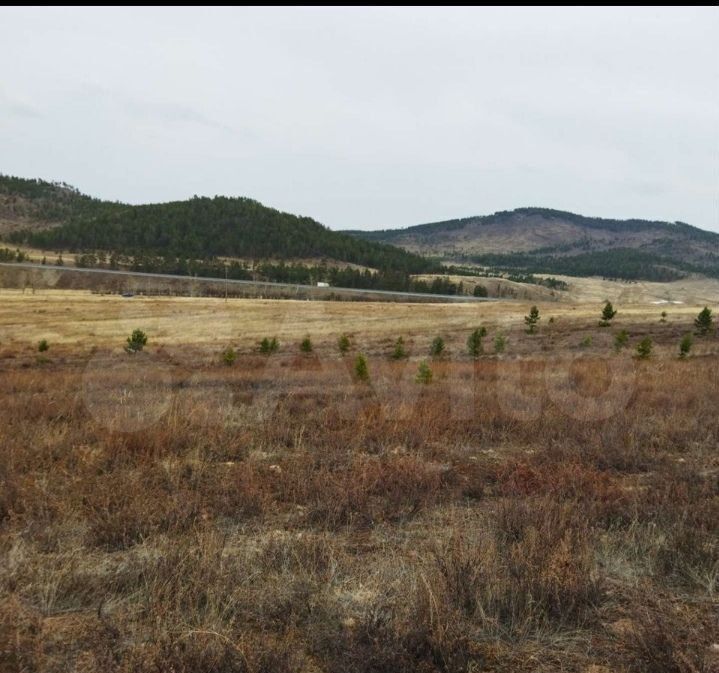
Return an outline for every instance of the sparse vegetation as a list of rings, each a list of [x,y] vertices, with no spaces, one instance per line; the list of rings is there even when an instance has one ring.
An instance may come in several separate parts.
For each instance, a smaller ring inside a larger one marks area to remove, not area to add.
[[[614,342],[614,350],[618,353],[629,345],[629,334],[626,330],[622,330],[615,335]]]
[[[354,363],[354,373],[358,381],[365,382],[369,381],[369,371],[367,361],[364,355],[360,353],[357,356]]]
[[[683,359],[687,358],[689,355],[693,345],[693,339],[691,334],[687,333],[683,337],[680,342],[679,347],[679,358]]]
[[[148,342],[148,337],[141,329],[135,329],[127,339],[125,348],[126,352],[133,354],[142,351]]]
[[[47,340],[45,339],[41,339],[38,344],[38,352],[43,353],[48,351],[49,349],[49,344]]]
[[[653,348],[653,340],[649,337],[645,337],[638,343],[636,351],[636,357],[639,359],[649,359],[651,356]]]
[[[349,337],[345,333],[339,337],[338,342],[338,350],[342,356],[346,355],[349,351],[351,345]]]
[[[309,336],[305,336],[302,340],[300,344],[300,348],[301,352],[306,353],[310,353],[313,351],[313,347],[311,339]]]
[[[277,352],[279,349],[279,343],[276,337],[268,338],[270,337],[264,337],[260,342],[259,346],[259,350],[261,354],[268,355]],[[311,349],[311,343],[310,345],[310,351]]]
[[[439,357],[444,353],[445,349],[445,344],[444,339],[440,336],[438,336],[433,339],[430,346],[429,353],[432,357]]]
[[[610,301],[607,301],[602,311],[602,316],[599,325],[602,326],[608,326],[611,324],[611,320],[616,316],[617,312]]]
[[[231,366],[235,363],[237,358],[237,354],[233,347],[229,345],[222,353],[222,359],[223,363],[227,366]]]
[[[494,339],[493,346],[494,344],[494,351],[496,354],[500,354],[504,352],[506,348],[507,340],[505,336],[501,334],[497,334]]]
[[[386,357],[398,331],[396,319],[357,337],[376,386],[358,385],[353,360],[304,358],[289,349],[268,361],[253,346],[280,323],[276,315],[239,336],[236,367],[226,368],[218,356],[223,345],[165,322],[152,342],[160,367],[111,354],[124,332],[121,320],[96,337],[101,367],[88,366],[87,317],[63,296],[60,311],[13,313],[0,301],[0,319],[17,330],[0,348],[0,545],[0,668],[3,672],[176,673],[411,673],[493,673],[620,672],[713,673],[716,637],[717,543],[719,538],[717,353],[706,343],[699,357],[677,360],[681,310],[669,326],[658,326],[655,307],[638,318],[628,308],[621,316],[630,333],[653,339],[655,364],[607,369],[600,355],[573,360],[569,398],[566,373],[557,370],[554,354],[570,356],[597,307],[575,317],[558,305],[554,352],[548,357],[519,326],[524,311],[506,315],[482,306],[491,336],[500,325],[513,324],[511,358],[447,358],[410,365]],[[417,343],[441,331],[450,351],[460,353],[477,313],[458,324],[438,310],[401,326]],[[284,321],[280,337],[298,343],[304,333],[332,349],[340,332],[324,331],[304,304],[293,332]],[[52,337],[53,362],[43,370],[33,366],[40,337]],[[129,428],[109,422],[149,413],[153,421]],[[596,396],[614,411],[605,421],[590,414]],[[132,304],[134,324],[150,326],[140,303]],[[57,319],[79,321],[60,335]],[[28,306],[45,308],[47,299],[27,297]],[[407,315],[402,307],[386,306],[389,315]],[[344,319],[356,308],[348,304],[339,313]]]
[[[587,335],[581,340],[579,344],[581,348],[587,348],[591,346],[592,344],[592,337],[591,335]]]
[[[397,360],[406,358],[408,356],[405,348],[404,341],[403,337],[400,336],[395,343],[393,349],[391,356],[393,359]]]
[[[481,327],[474,330],[469,336],[467,340],[467,350],[470,356],[474,358],[479,357],[483,352],[483,348],[482,339],[487,335],[487,331],[485,327]]]
[[[421,361],[419,364],[417,373],[416,378],[416,382],[423,384],[428,384],[432,382],[433,377],[433,373],[429,365],[426,361]]]
[[[537,306],[532,306],[528,315],[524,319],[527,328],[526,330],[528,334],[534,334],[536,331],[538,323],[540,319],[540,315]]]
[[[713,328],[714,321],[711,309],[705,306],[695,319],[694,323],[696,334],[699,336],[705,336],[709,334]]]

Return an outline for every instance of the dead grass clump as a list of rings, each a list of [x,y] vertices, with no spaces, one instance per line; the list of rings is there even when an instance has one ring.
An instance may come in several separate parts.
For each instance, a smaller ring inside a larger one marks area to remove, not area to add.
[[[621,651],[629,662],[628,670],[638,673],[649,671],[653,673],[716,673],[719,669],[719,658],[712,648],[716,640],[716,609],[694,608],[661,596],[648,601],[645,596],[636,596],[637,605],[631,612],[626,626],[616,636]]]
[[[176,533],[188,530],[200,517],[200,502],[197,494],[185,488],[169,493],[158,481],[156,471],[148,469],[147,473],[120,472],[103,475],[86,485],[83,506],[88,525],[88,543],[109,551],[127,549],[159,533]]]
[[[446,596],[452,606],[469,618],[479,620],[485,629],[504,639],[514,640],[528,637],[543,630],[582,626],[589,622],[602,599],[602,582],[595,566],[592,533],[581,516],[568,503],[556,503],[551,498],[531,501],[507,501],[483,528],[474,532],[473,537],[453,536],[448,544],[436,552],[436,566],[443,581],[436,595]]]
[[[428,463],[412,456],[360,456],[351,457],[337,465],[326,465],[316,469],[309,464],[284,466],[279,497],[306,508],[307,521],[312,525],[332,530],[344,527],[371,527],[380,522],[396,522],[413,516],[423,509],[439,501],[452,491],[456,483],[456,476],[450,467]]]

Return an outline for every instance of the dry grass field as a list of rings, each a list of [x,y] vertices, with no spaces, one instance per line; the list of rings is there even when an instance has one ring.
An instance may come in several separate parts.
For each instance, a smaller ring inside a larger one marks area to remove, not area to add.
[[[435,673],[717,673],[719,663],[719,338],[696,337],[690,358],[678,360],[678,345],[701,305],[620,304],[611,328],[597,326],[602,304],[542,304],[538,334],[524,333],[527,304],[429,305],[121,297],[74,292],[1,290],[0,309],[0,671],[11,673]],[[489,330],[478,359],[466,354],[466,336],[481,324]],[[141,353],[124,353],[124,339],[137,327],[148,333],[148,344]],[[647,361],[633,358],[636,344],[649,335],[655,348]],[[279,352],[261,356],[256,343],[265,336],[279,338]],[[353,365],[359,351],[367,357],[369,381],[357,380]],[[398,336],[404,336],[409,358],[395,361],[388,356]],[[429,385],[415,382],[418,364],[426,359],[434,377]],[[429,343],[440,334],[446,342],[445,355],[428,357]],[[628,347],[614,352],[614,336],[622,329],[630,333]],[[335,343],[343,332],[350,336],[351,350],[342,358]],[[506,337],[506,350],[495,355],[492,342],[499,333]],[[309,334],[314,352],[301,353],[298,342]],[[225,365],[221,353],[231,345],[238,357]],[[49,351],[38,353],[39,340],[48,339]]]

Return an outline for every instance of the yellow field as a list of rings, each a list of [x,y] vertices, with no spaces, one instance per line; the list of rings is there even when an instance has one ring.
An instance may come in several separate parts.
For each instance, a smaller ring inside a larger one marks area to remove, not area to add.
[[[447,335],[473,329],[479,324],[505,331],[521,327],[530,303],[507,301],[477,304],[418,304],[237,299],[182,297],[165,298],[105,296],[83,291],[44,290],[36,292],[2,289],[0,293],[0,344],[33,343],[44,338],[58,344],[78,344],[102,346],[120,343],[135,327],[148,332],[155,344],[211,344],[231,341],[241,347],[250,345],[267,335],[292,340],[310,334],[317,343],[334,343],[338,335],[345,332],[366,339],[369,345],[390,337],[441,333]],[[658,322],[662,309],[668,312],[667,324],[689,324],[703,304],[662,305],[637,304],[614,304],[620,312],[614,322],[619,326],[631,322]],[[594,304],[540,303],[541,325],[546,326],[549,318],[554,317],[557,323],[579,329],[596,326],[603,303],[599,300]]]

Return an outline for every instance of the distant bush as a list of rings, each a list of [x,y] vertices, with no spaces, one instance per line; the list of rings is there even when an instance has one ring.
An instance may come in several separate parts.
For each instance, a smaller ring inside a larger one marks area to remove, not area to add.
[[[694,322],[695,329],[698,336],[705,336],[710,332],[713,326],[713,318],[711,309],[705,306],[698,315]]]
[[[528,334],[535,334],[537,325],[540,319],[540,315],[537,306],[532,306],[529,315],[525,316],[524,321],[527,326],[527,330],[526,330]]]
[[[141,352],[147,343],[148,339],[147,335],[141,329],[135,329],[127,339],[127,343],[125,347],[126,352],[131,353]]]
[[[400,336],[395,343],[393,351],[391,355],[392,358],[397,360],[402,359],[407,357],[407,353],[405,348],[404,343],[403,337]]]
[[[49,350],[49,345],[47,339],[43,339],[39,341],[38,346],[38,351],[42,353],[43,352],[45,352]]]
[[[483,353],[483,349],[482,338],[486,336],[487,332],[486,327],[481,327],[474,330],[469,336],[467,340],[467,348],[469,355],[476,358]]]
[[[580,343],[580,347],[585,348],[590,347],[592,343],[592,336],[587,336],[582,339]]]
[[[482,285],[476,285],[474,288],[473,292],[473,296],[478,297],[487,297],[488,295],[488,291],[486,287]]]
[[[679,358],[683,359],[687,358],[691,350],[693,343],[693,339],[691,334],[687,333],[681,340],[679,346]]]
[[[445,349],[445,344],[443,338],[440,336],[436,336],[433,340],[430,346],[429,352],[431,356],[436,357],[441,356]]]
[[[350,348],[350,338],[344,334],[339,337],[338,342],[338,349],[340,353],[344,356],[348,352]]]
[[[652,353],[653,343],[651,337],[646,337],[641,340],[637,346],[637,352],[636,357],[640,359],[649,359]]]
[[[619,352],[628,345],[629,338],[629,334],[626,330],[622,330],[615,335],[614,344],[614,348],[615,352]]]
[[[259,349],[260,353],[265,354],[270,354],[276,352],[279,348],[279,344],[275,336],[271,338],[264,337],[259,345]]]
[[[354,371],[356,378],[360,381],[365,382],[369,380],[369,372],[366,358],[361,353],[356,356],[354,367]]]
[[[300,350],[305,353],[308,353],[312,352],[313,348],[311,340],[309,336],[307,336],[300,342]]]
[[[228,366],[232,366],[235,362],[237,357],[236,351],[230,346],[223,351],[222,356],[222,360],[224,364]]]
[[[498,354],[502,353],[505,351],[507,340],[505,336],[501,334],[495,335],[494,344],[494,352]]]
[[[415,379],[417,383],[426,384],[431,383],[433,376],[431,369],[426,361],[422,361],[419,365],[417,374]]]
[[[610,301],[607,301],[602,311],[602,315],[601,319],[599,323],[600,326],[609,326],[611,321],[617,313]]]

